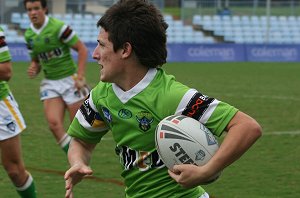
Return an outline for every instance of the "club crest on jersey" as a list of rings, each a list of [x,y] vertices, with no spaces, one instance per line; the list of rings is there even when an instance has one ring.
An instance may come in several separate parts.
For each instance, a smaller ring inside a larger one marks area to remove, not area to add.
[[[110,110],[105,107],[102,107],[102,111],[104,116],[109,124],[110,123],[112,122],[112,117],[109,111]]]
[[[119,109],[118,116],[121,118],[126,119],[130,119],[132,116],[132,112],[130,110],[126,109],[121,109],[120,111]]]
[[[44,40],[45,44],[49,44],[50,42],[50,40],[47,36]]]
[[[153,121],[154,120],[152,114],[148,112],[144,111],[139,112],[136,116],[136,118],[139,123],[139,128],[144,131],[146,131],[150,129],[151,128],[151,124]]]

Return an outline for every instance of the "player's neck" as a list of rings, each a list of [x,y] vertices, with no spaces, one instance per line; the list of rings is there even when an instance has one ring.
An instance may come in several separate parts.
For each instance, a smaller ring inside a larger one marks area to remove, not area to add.
[[[143,67],[136,70],[130,70],[132,71],[127,70],[125,75],[122,76],[124,77],[121,82],[120,80],[119,83],[115,83],[124,91],[127,91],[131,89],[139,83],[144,78],[147,73],[149,69],[150,68]]]

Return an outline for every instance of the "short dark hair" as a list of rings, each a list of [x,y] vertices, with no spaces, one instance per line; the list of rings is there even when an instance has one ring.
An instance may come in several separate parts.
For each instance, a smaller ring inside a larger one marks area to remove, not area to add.
[[[26,3],[29,2],[41,2],[41,4],[42,8],[46,8],[47,6],[47,0],[25,0],[23,1],[24,5],[24,6],[26,10]]]
[[[151,3],[146,0],[120,0],[107,10],[97,23],[97,27],[101,27],[110,34],[108,38],[113,44],[114,52],[121,48],[122,48],[124,43],[128,42],[133,46],[133,50],[141,64],[153,68],[161,66],[166,63],[167,53],[166,41],[167,37],[166,32],[168,25],[165,21],[160,11]]]

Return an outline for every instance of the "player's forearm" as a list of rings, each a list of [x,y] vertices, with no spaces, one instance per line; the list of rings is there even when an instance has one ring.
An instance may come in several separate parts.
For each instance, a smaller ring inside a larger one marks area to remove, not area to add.
[[[240,111],[236,115],[240,117],[238,121],[230,127],[229,131],[216,154],[215,155],[208,164],[210,164],[211,169],[215,171],[211,172],[216,172],[220,171],[231,164],[242,156],[255,142],[261,135],[261,128],[257,122]]]
[[[1,62],[0,65],[0,80],[9,81],[9,80],[12,76],[12,69],[11,62],[9,61],[5,62]]]
[[[85,75],[86,64],[88,56],[88,51],[86,47],[83,43],[80,43],[80,46],[78,48],[78,69],[77,74],[79,79],[84,77]]]
[[[75,138],[73,138],[70,144],[68,152],[68,159],[71,166],[72,166],[76,164],[80,164],[89,165],[90,160],[92,152],[95,146],[96,145],[93,145],[87,144],[82,141]]]

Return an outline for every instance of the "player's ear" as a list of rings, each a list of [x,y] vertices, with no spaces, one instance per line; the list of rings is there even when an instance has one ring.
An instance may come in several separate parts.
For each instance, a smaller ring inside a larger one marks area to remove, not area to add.
[[[122,54],[123,58],[126,58],[130,56],[132,52],[133,48],[132,50],[132,45],[128,42],[127,42],[123,44]]]

